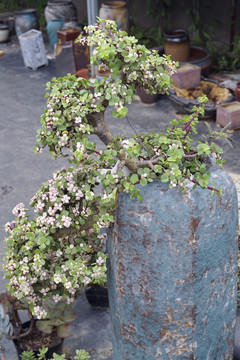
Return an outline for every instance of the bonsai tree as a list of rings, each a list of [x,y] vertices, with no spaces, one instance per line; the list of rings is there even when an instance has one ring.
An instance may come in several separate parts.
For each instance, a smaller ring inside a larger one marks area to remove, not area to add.
[[[21,333],[21,324],[16,312],[19,308],[26,308],[32,321],[37,317],[37,323],[40,330],[48,332],[57,327],[60,338],[66,335],[66,324],[74,319],[71,307],[80,289],[89,283],[104,284],[106,280],[106,271],[105,236],[103,230],[113,222],[118,192],[124,191],[141,201],[141,190],[134,186],[139,183],[144,186],[157,179],[169,184],[169,187],[179,187],[184,193],[186,181],[191,181],[197,186],[209,189],[213,192],[221,193],[221,189],[209,186],[210,176],[208,169],[211,155],[218,165],[222,163],[221,154],[222,150],[213,142],[218,136],[225,137],[224,133],[211,133],[209,138],[194,144],[190,137],[195,134],[199,115],[203,115],[206,98],[201,98],[199,107],[195,106],[191,115],[179,120],[173,119],[165,133],[135,134],[129,139],[122,134],[114,138],[105,120],[105,112],[108,106],[113,108],[112,113],[118,120],[127,116],[128,106],[134,99],[135,89],[139,87],[150,93],[167,93],[176,64],[167,56],[160,57],[156,51],[149,51],[134,38],[117,29],[115,22],[107,20],[98,20],[97,25],[86,27],[87,37],[79,37],[79,43],[94,47],[92,62],[110,70],[111,74],[109,78],[94,82],[71,75],[53,80],[48,84],[47,105],[41,118],[42,126],[38,133],[38,143],[35,149],[36,154],[42,152],[43,148],[48,147],[51,157],[68,156],[71,167],[55,172],[52,179],[45,183],[32,199],[31,204],[36,214],[34,219],[29,217],[23,204],[18,204],[13,211],[16,217],[14,221],[5,225],[7,246],[5,261],[6,278],[9,279],[8,290],[14,300],[13,315],[10,319],[14,326],[13,336],[18,337]],[[97,135],[103,144],[103,148],[99,150],[89,136],[93,134]]]

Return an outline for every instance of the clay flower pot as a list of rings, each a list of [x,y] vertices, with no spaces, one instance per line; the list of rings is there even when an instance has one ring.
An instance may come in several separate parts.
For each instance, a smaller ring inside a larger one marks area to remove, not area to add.
[[[190,47],[189,36],[187,31],[183,29],[172,29],[174,30],[169,30],[164,33],[164,46],[165,54],[167,55],[171,55],[171,59],[175,61],[183,62],[187,62],[189,59]]]
[[[140,98],[142,102],[142,103],[147,104],[152,104],[156,103],[159,99],[159,94],[147,94],[145,90],[143,89],[138,88],[137,91],[137,96],[138,94]]]

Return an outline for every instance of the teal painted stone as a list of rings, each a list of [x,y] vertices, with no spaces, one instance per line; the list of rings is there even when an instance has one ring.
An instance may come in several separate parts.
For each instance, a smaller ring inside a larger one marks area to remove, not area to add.
[[[237,256],[238,252],[237,237],[238,210],[236,189],[231,177],[217,167],[213,167],[211,171],[215,186],[223,188],[223,197],[215,195],[211,199],[211,192],[198,187],[193,190],[190,181],[184,195],[176,188],[168,189],[168,185],[157,181],[140,188],[144,198],[142,202],[131,200],[127,193],[119,193],[115,224],[112,229],[108,241],[109,262],[108,275],[109,297],[111,317],[113,328],[113,340],[114,360],[170,360],[181,360],[185,359],[200,360],[232,360],[237,301]]]

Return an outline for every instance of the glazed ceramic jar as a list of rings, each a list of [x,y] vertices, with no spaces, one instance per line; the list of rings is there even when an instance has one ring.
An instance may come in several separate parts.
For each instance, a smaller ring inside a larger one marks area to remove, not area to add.
[[[64,21],[63,19],[53,19],[49,21],[47,25],[47,31],[49,43],[52,51],[54,51],[55,44],[58,42],[58,38],[57,31],[63,27]]]
[[[22,34],[32,29],[34,29],[38,30],[39,28],[39,24],[38,20],[37,11],[36,9],[23,9],[25,10],[20,10],[15,12],[15,30],[18,37]]]
[[[172,29],[174,30],[169,30],[164,33],[164,51],[166,55],[170,55],[172,60],[182,62],[186,62],[189,60],[190,46],[189,36],[187,31],[182,29]]]
[[[44,12],[45,18],[47,23],[49,23],[49,21],[57,19],[61,19],[68,20],[73,18],[77,18],[77,11],[75,6],[72,2],[71,0],[61,0],[53,1],[48,1],[48,2]]]
[[[126,6],[126,2],[124,1],[109,1],[101,3],[101,7],[99,13],[99,17],[103,19],[112,20],[116,21],[119,30],[122,30],[128,32],[129,30],[129,14],[128,10]]]

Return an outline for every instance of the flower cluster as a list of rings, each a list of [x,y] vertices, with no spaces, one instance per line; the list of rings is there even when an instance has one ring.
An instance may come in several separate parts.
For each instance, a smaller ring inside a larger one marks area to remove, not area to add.
[[[5,229],[8,233],[8,246],[5,258],[6,278],[10,279],[8,287],[17,299],[26,299],[33,314],[40,318],[46,317],[47,313],[41,305],[45,298],[53,298],[56,303],[64,299],[69,303],[74,302],[78,290],[90,283],[102,284],[106,282],[106,254],[104,253],[106,234],[101,232],[100,228],[107,227],[112,218],[95,214],[100,210],[99,197],[94,194],[93,189],[99,181],[93,174],[96,170],[96,164],[88,166],[88,172],[83,171],[82,166],[62,170],[54,173],[53,179],[42,185],[42,187],[32,199],[31,205],[36,213],[35,218],[30,220],[26,214],[26,210],[23,204],[16,205],[13,212],[17,217],[14,221],[14,227],[11,223],[6,224]]]
[[[112,71],[113,75],[117,76],[122,74],[124,78],[124,81],[130,89],[132,85],[142,87],[146,90],[155,93],[159,92],[164,93],[169,86],[170,77],[175,70],[175,62],[170,60],[170,57],[159,57],[156,51],[147,50],[144,46],[140,45],[133,36],[128,36],[124,31],[116,31],[116,23],[112,20],[107,21],[99,19],[98,25],[90,26],[84,30],[88,33],[88,37],[82,37],[80,40],[81,44],[94,47],[93,56],[93,60],[96,64],[100,61]]]
[[[109,104],[113,109],[113,116],[121,118],[127,115],[128,110],[127,105],[133,101],[136,87],[143,87],[147,92],[156,93],[165,93],[170,85],[170,76],[175,70],[175,63],[168,57],[159,57],[156,51],[149,51],[143,46],[138,44],[134,37],[126,36],[125,32],[117,31],[115,22],[109,21],[105,22],[99,19],[99,24],[86,28],[87,37],[82,37],[79,41],[83,44],[93,46],[94,48],[92,61],[96,64],[100,64],[101,68],[110,70],[112,75],[107,81],[103,80],[94,82],[71,75],[58,79],[54,78],[51,83],[47,83],[48,95],[47,106],[41,118],[42,129],[38,131],[38,144],[34,151],[41,152],[43,147],[48,146],[52,157],[61,156],[64,149],[68,149],[72,152],[77,151],[77,144],[81,143],[87,154],[89,149],[88,135],[95,132],[94,126],[91,122],[92,116],[101,115]]]

